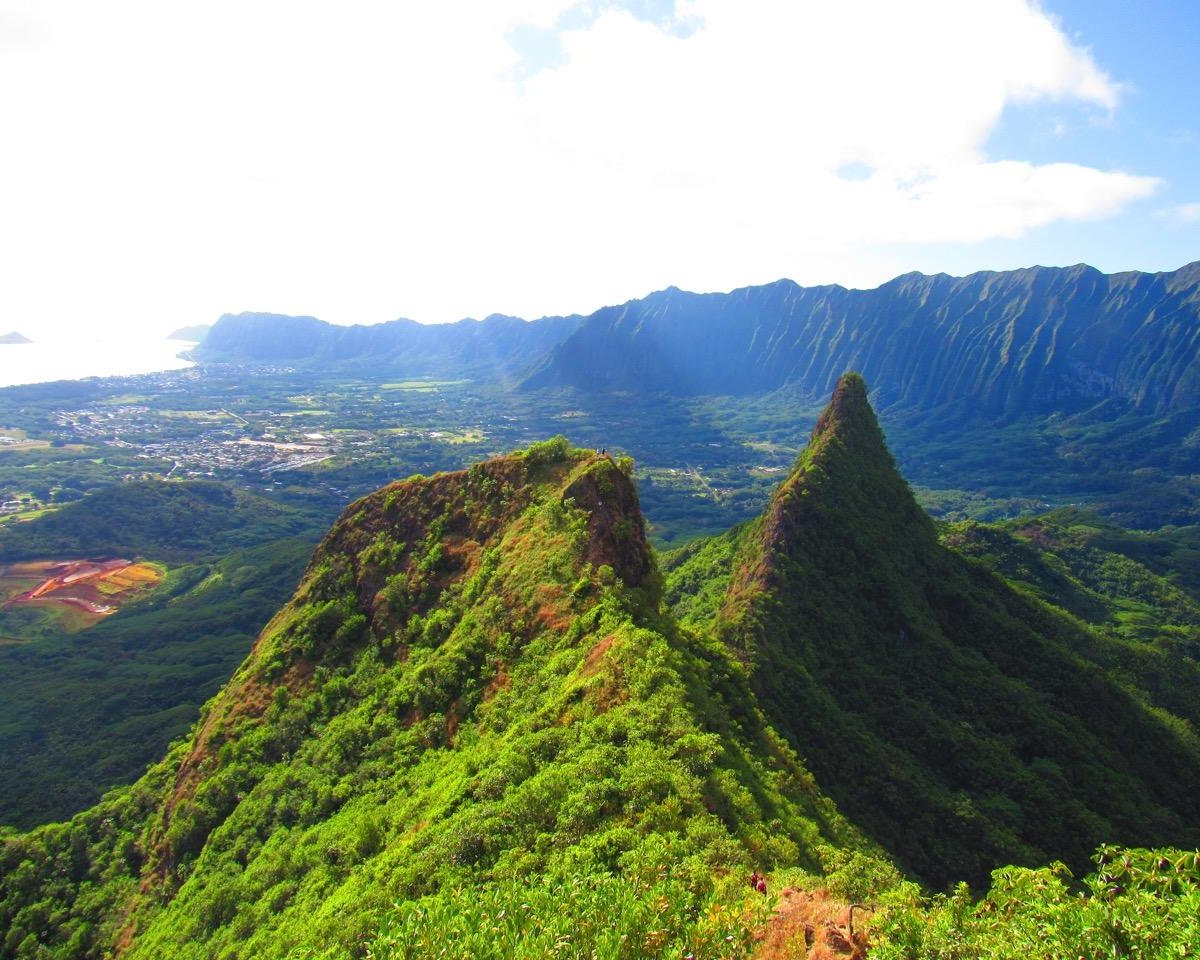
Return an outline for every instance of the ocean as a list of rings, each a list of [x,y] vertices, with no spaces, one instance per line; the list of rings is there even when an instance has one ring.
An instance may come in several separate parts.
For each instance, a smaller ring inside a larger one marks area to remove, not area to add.
[[[180,369],[192,366],[192,362],[178,357],[178,353],[195,347],[194,343],[177,340],[156,340],[104,341],[87,339],[75,341],[50,341],[25,344],[0,344],[0,387],[93,377],[120,376]]]

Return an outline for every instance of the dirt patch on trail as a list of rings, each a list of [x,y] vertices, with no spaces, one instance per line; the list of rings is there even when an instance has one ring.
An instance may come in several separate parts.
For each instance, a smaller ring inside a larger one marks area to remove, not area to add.
[[[826,890],[806,891],[784,888],[774,913],[763,931],[753,954],[755,960],[862,960],[867,956],[867,940],[863,931],[864,911],[859,906],[853,909],[853,930],[850,906],[833,898]]]

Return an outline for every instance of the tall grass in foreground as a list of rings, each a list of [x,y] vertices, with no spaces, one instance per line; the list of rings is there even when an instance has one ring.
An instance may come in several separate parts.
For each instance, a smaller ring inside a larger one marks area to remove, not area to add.
[[[1076,884],[1063,864],[1037,869],[1006,867],[994,872],[990,892],[977,902],[963,885],[951,895],[926,900],[912,895],[906,904],[901,897],[884,911],[872,934],[871,960],[999,960],[1132,958],[1158,960],[1200,957],[1200,851],[1122,849],[1102,846],[1094,857],[1098,869]]]
[[[409,960],[413,958],[441,958],[459,960],[538,960],[545,958],[620,960],[693,957],[697,960],[741,960],[750,956],[753,930],[766,921],[768,899],[752,892],[740,878],[707,893],[695,893],[684,881],[661,873],[647,881],[604,874],[580,875],[565,879],[547,879],[534,885],[504,882],[482,888],[456,890],[401,904],[384,920],[379,937],[368,949],[369,960]]]
[[[848,856],[823,881],[834,897],[847,903],[861,900],[869,906],[870,960],[1108,960],[1180,960],[1200,957],[1200,851],[1127,849],[1105,846],[1095,853],[1096,871],[1077,881],[1062,863],[1042,868],[1003,867],[994,872],[990,892],[977,900],[963,883],[952,894],[924,897],[916,884],[901,880],[892,867],[868,857]],[[679,960],[745,960],[753,955],[756,931],[764,931],[775,899],[751,894],[739,877],[699,893],[682,880],[662,872],[647,881],[596,873],[528,885],[507,881],[474,890],[460,889],[400,904],[386,917],[379,936],[367,949],[368,960],[538,960],[543,957],[585,960],[635,960],[670,957]],[[817,878],[796,876],[805,885]]]

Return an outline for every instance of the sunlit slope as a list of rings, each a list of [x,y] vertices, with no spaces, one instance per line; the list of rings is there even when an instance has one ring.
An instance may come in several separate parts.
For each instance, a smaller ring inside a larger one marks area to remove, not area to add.
[[[311,947],[319,956],[352,956],[393,902],[466,885],[616,873],[659,862],[694,878],[786,863],[820,870],[824,849],[864,846],[758,711],[744,673],[720,645],[679,628],[660,608],[659,578],[626,464],[553,441],[460,472],[396,483],[352,505],[319,548],[294,599],[280,612],[225,690],[209,704],[194,735],[136,786],[68,824],[14,840],[5,848],[2,924],[11,930],[5,956],[37,956],[29,936],[47,945],[45,956],[282,957]],[[68,850],[72,868],[57,872]]]

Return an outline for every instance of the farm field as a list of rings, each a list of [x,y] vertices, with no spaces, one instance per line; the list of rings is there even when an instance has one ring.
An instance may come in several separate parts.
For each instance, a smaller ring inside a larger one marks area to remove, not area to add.
[[[30,438],[24,429],[0,428],[0,452],[7,451],[25,451],[35,449],[49,448],[51,444],[48,440]]]
[[[41,638],[49,634],[74,633],[88,628],[119,610],[122,606],[161,583],[165,571],[159,565],[120,558],[40,560],[0,565],[0,642],[23,642]]]

